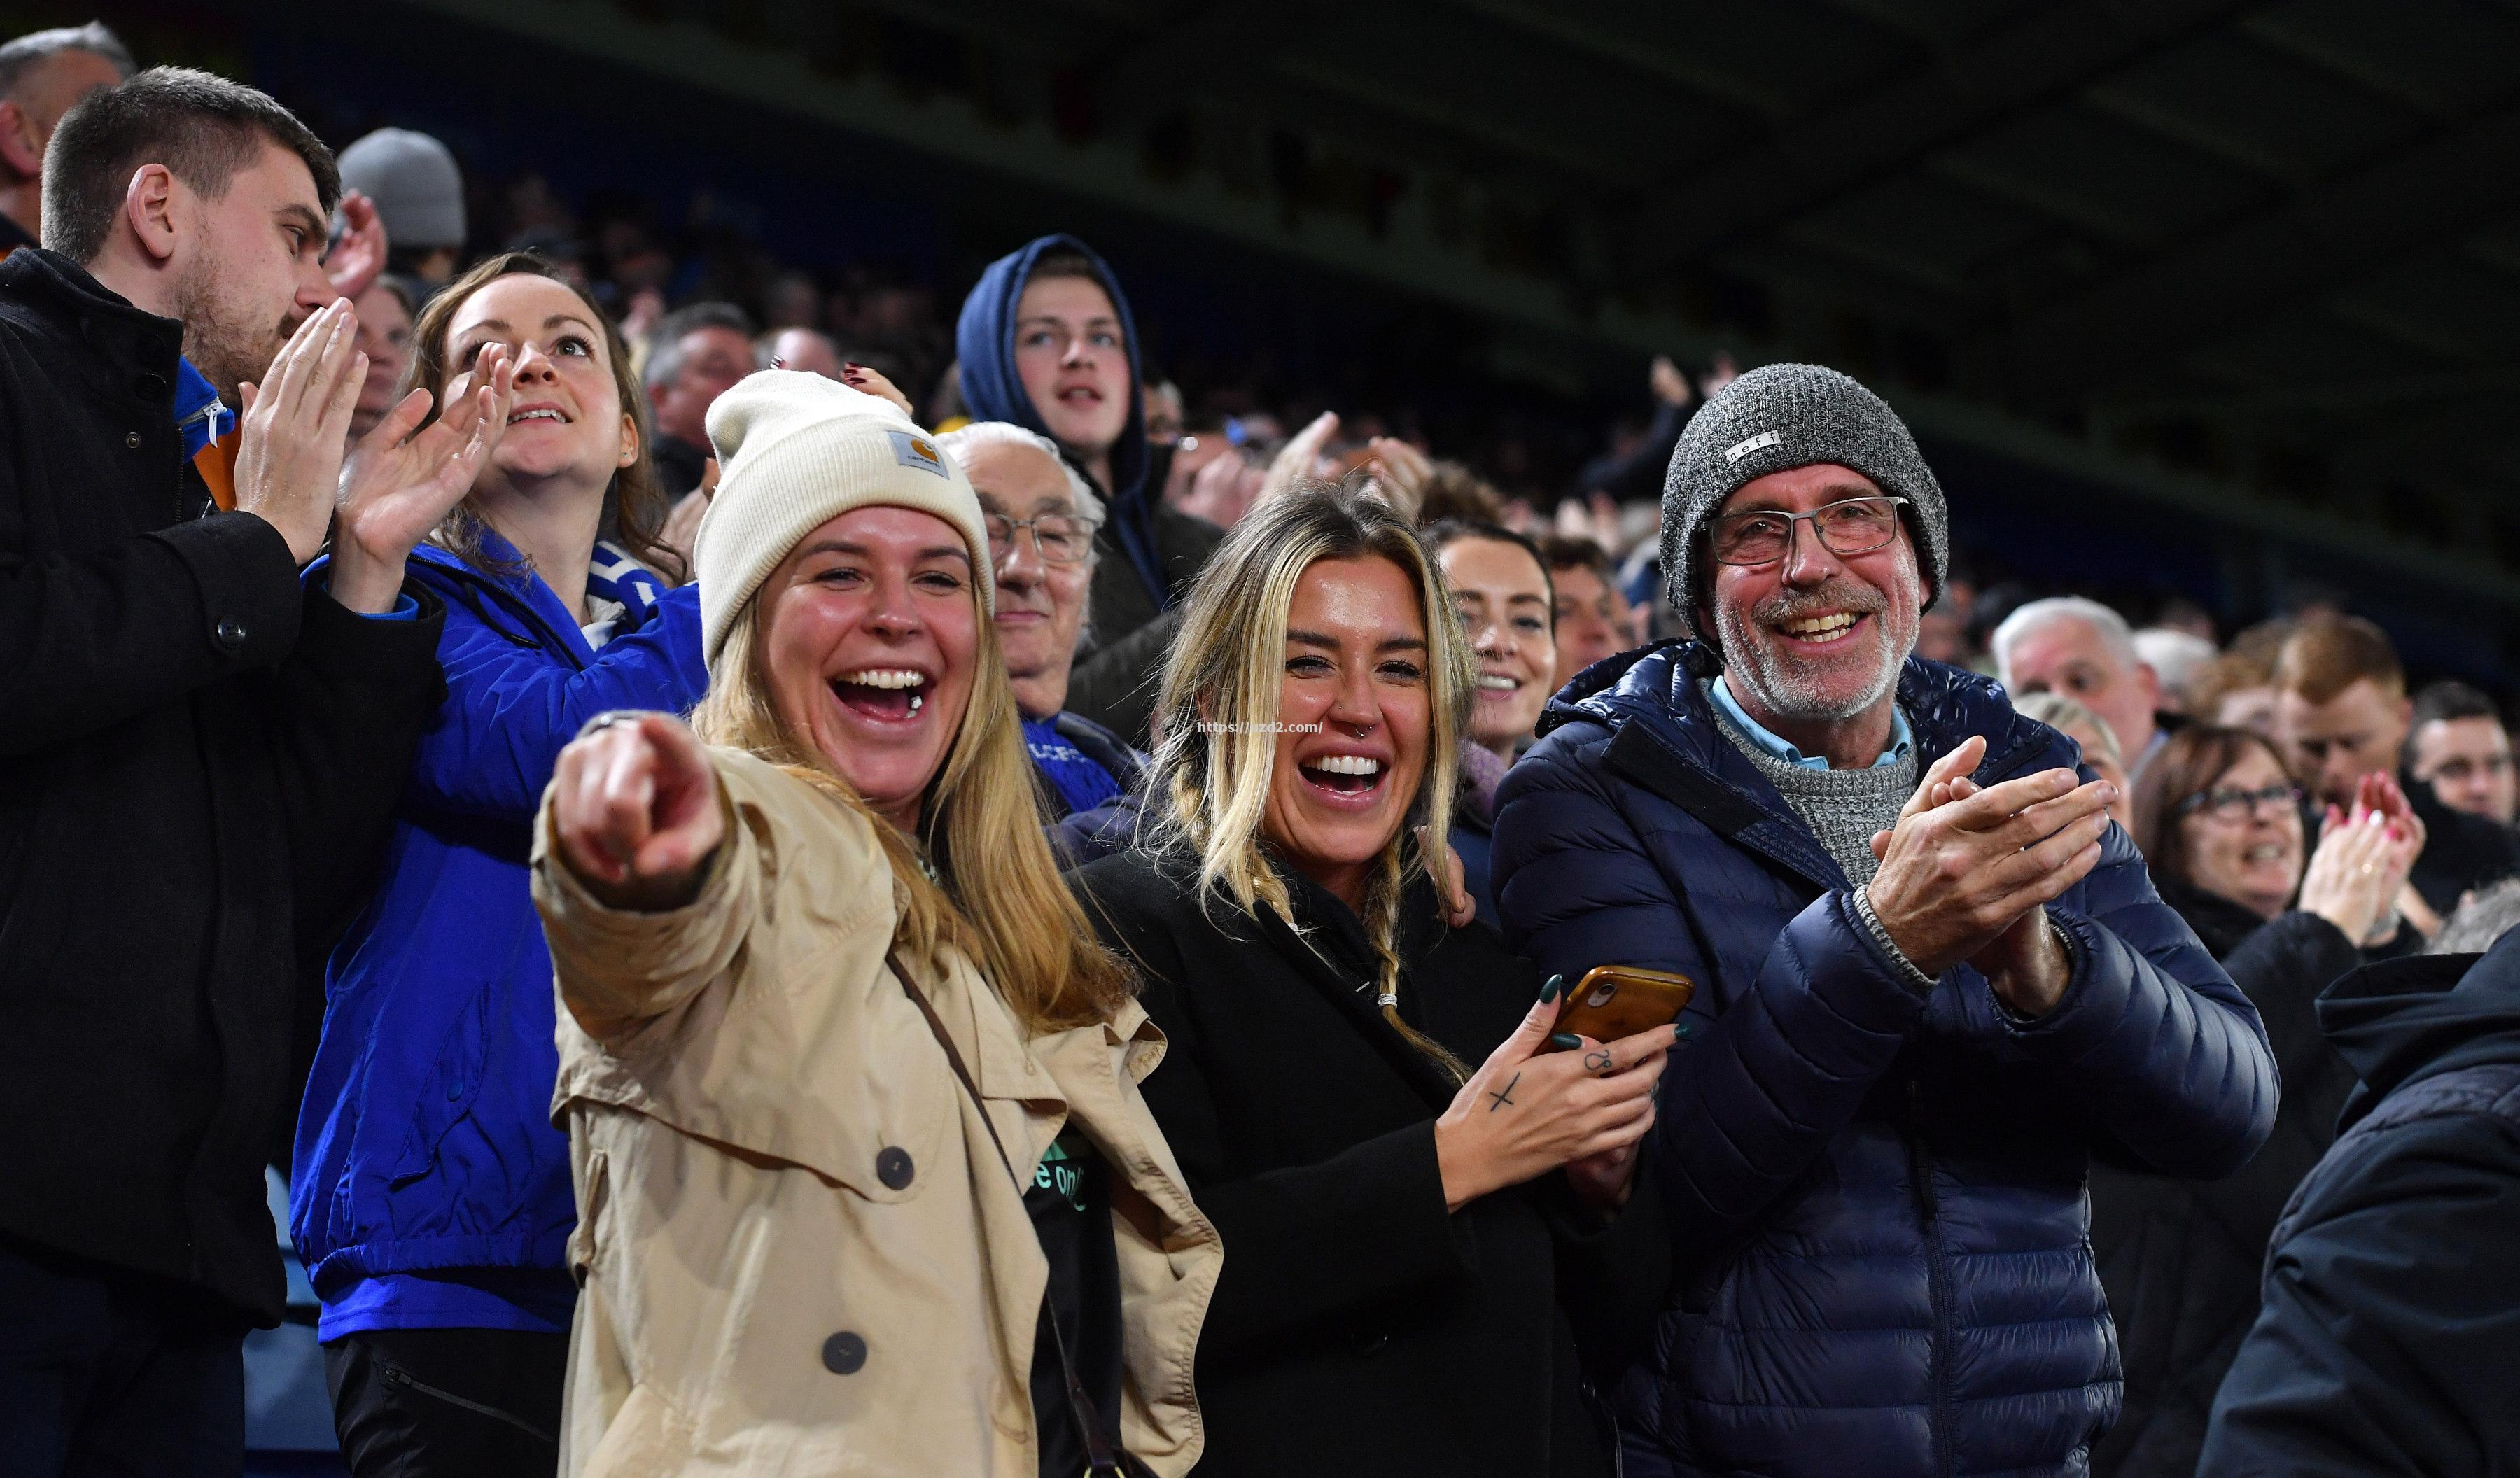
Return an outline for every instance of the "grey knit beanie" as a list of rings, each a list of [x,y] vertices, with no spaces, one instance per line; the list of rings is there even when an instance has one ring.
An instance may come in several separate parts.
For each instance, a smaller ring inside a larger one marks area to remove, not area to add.
[[[392,247],[462,247],[466,238],[464,192],[459,168],[447,146],[429,135],[398,128],[382,128],[355,141],[339,155],[338,165],[343,188],[359,190],[375,202]]]
[[[1865,475],[1888,493],[1906,498],[1910,530],[1919,549],[1927,608],[1938,599],[1948,571],[1948,514],[1945,496],[1904,424],[1884,401],[1853,379],[1825,367],[1778,363],[1745,372],[1707,400],[1688,423],[1676,446],[1666,481],[1662,519],[1662,564],[1669,601],[1694,630],[1696,608],[1704,596],[1704,526],[1732,494],[1762,475],[1819,464],[1839,464]]]

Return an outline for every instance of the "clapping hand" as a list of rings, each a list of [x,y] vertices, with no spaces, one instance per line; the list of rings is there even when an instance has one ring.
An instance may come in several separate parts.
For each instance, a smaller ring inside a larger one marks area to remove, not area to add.
[[[1397,436],[1377,435],[1369,440],[1372,474],[1370,490],[1414,523],[1436,474],[1432,460],[1417,446]]]
[[[385,227],[374,202],[360,191],[348,190],[341,196],[340,208],[346,231],[325,257],[325,270],[336,293],[343,299],[356,299],[382,275],[388,261],[389,246]]]
[[[2361,778],[2352,814],[2332,805],[2326,808],[2318,844],[2305,871],[2297,907],[2329,920],[2359,947],[2381,942],[2371,936],[2394,921],[2407,879],[2426,841],[2425,829],[2392,776],[2377,773]]]
[[[1338,429],[1340,420],[1334,412],[1324,412],[1287,441],[1273,461],[1250,506],[1256,507],[1319,475],[1319,467],[1324,448]]]
[[[2059,768],[1979,788],[1967,776],[1985,755],[1985,739],[1973,736],[1932,767],[1889,832],[1875,833],[1871,845],[1882,866],[1866,888],[1874,913],[1902,954],[1926,975],[1937,975],[1964,960],[1977,966],[2010,1008],[2033,1017],[2052,1008],[2065,986],[2062,952],[2048,934],[2043,907],[2086,876],[2099,858],[2113,787],[2099,782],[2081,784],[2075,772]]]
[[[1224,528],[1233,526],[1255,500],[1265,475],[1262,469],[1251,466],[1238,450],[1230,449],[1223,454],[1212,458],[1192,476],[1189,489],[1178,505],[1181,510]]]
[[[333,516],[336,485],[341,470],[349,420],[366,376],[367,357],[355,350],[355,320],[345,299],[311,313],[278,353],[259,385],[250,381],[241,384],[241,438],[235,470],[236,510],[264,518],[282,535],[300,568],[320,554]]]
[[[341,470],[331,588],[334,598],[349,609],[374,614],[388,610],[397,597],[409,553],[462,502],[505,429],[513,396],[514,362],[506,345],[492,345],[477,355],[472,368],[449,384],[444,415],[414,434],[432,402],[428,389],[416,388],[352,449]]]
[[[553,787],[555,831],[561,860],[598,901],[613,909],[658,911],[686,902],[696,889],[700,870],[725,838],[725,820],[717,799],[715,777],[702,746],[683,723],[664,714],[647,713],[602,719],[561,752]]]

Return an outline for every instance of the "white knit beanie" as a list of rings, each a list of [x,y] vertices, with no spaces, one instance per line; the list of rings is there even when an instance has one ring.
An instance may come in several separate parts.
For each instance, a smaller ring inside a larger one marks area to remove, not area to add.
[[[698,529],[695,558],[703,625],[703,653],[713,675],[734,621],[774,569],[819,525],[863,506],[896,506],[930,514],[955,527],[967,544],[986,615],[995,613],[990,555],[982,509],[962,468],[890,402],[810,373],[775,370],[753,373],[718,397],[706,415],[706,428],[720,464],[720,482]]]

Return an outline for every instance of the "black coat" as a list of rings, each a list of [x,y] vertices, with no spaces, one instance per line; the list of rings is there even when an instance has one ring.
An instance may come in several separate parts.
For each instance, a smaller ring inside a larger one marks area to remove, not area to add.
[[[1097,534],[1098,560],[1089,594],[1089,632],[1092,645],[1076,658],[1064,707],[1117,734],[1130,745],[1147,746],[1161,671],[1180,627],[1180,605],[1166,609],[1149,591],[1107,521]],[[1217,525],[1160,503],[1172,454],[1170,446],[1150,447],[1144,495],[1155,504],[1151,519],[1157,554],[1177,603],[1225,536]]]
[[[1271,911],[1251,920],[1219,894],[1202,910],[1188,866],[1130,851],[1072,874],[1106,943],[1139,965],[1147,1008],[1171,1044],[1143,1090],[1201,1206],[1223,1234],[1226,1263],[1200,1337],[1196,1378],[1209,1433],[1200,1478],[1293,1474],[1526,1478],[1609,1472],[1607,1450],[1580,1394],[1578,1348],[1610,1364],[1661,1305],[1669,1280],[1669,1242],[1658,1195],[1642,1184],[1609,1229],[1592,1233],[1556,1176],[1447,1212],[1432,1124],[1457,1092],[1451,1078],[1391,1029],[1374,1006],[1370,949],[1356,918],[1319,887],[1291,878],[1298,912],[1328,958],[1318,955]],[[1472,1065],[1483,1059],[1528,1010],[1542,978],[1483,925],[1446,929],[1423,884],[1410,897],[1400,991],[1403,1016]]]
[[[440,700],[435,647],[442,616],[427,595],[419,621],[366,621],[302,583],[286,541],[258,516],[215,513],[182,449],[171,412],[182,327],[137,309],[57,254],[22,249],[0,267],[0,1233],[197,1286],[265,1324],[278,1322],[285,1291],[260,1168],[287,1120],[294,991],[362,899],[424,722]]]
[[[2507,934],[2486,955],[2421,957],[2370,965],[2332,984],[2317,1005],[2327,1039],[2362,1077],[2340,1120],[2338,1140],[2297,1189],[2275,1230],[2262,1278],[2263,1311],[2242,1345],[2213,1410],[2198,1478],[2402,1474],[2413,1478],[2489,1478],[2520,1472],[2520,934]]]
[[[2445,918],[2455,910],[2463,894],[2520,873],[2520,833],[2488,818],[2454,810],[2443,803],[2429,784],[2403,773],[2399,778],[2415,815],[2427,828],[2427,843],[2408,879],[2429,906]]]
[[[2214,1396],[2258,1312],[2257,1278],[2272,1230],[2286,1199],[2332,1141],[2336,1116],[2356,1080],[2320,1033],[2313,1004],[2321,988],[2363,963],[2363,955],[2327,919],[2296,909],[2268,921],[2238,905],[2168,877],[2155,876],[2160,895],[2183,917],[2258,1009],[2280,1072],[2282,1094],[2272,1135],[2246,1166],[2228,1179],[2207,1182],[2151,1177],[2095,1161],[2091,1171],[2092,1245],[2119,1334],[2125,1390],[2122,1418],[2092,1450],[2092,1471],[2104,1478],[2189,1478],[2194,1472]]]

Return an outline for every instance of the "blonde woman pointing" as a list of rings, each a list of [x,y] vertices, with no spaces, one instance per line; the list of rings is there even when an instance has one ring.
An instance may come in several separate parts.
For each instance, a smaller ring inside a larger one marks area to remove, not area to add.
[[[562,1066],[554,1110],[569,1129],[582,1226],[571,1251],[585,1283],[573,1335],[562,1466],[565,1474],[921,1472],[1017,1478],[1144,1467],[1179,1475],[1199,1458],[1204,1433],[1191,1379],[1192,1353],[1222,1255],[1137,1090],[1165,1048],[1058,878],[1034,813],[1029,765],[992,629],[988,539],[970,484],[922,432],[883,403],[809,375],[751,376],[713,406],[708,426],[725,470],[696,551],[710,690],[688,729],[658,714],[603,719],[562,754],[538,833],[534,882],[558,971]]]

